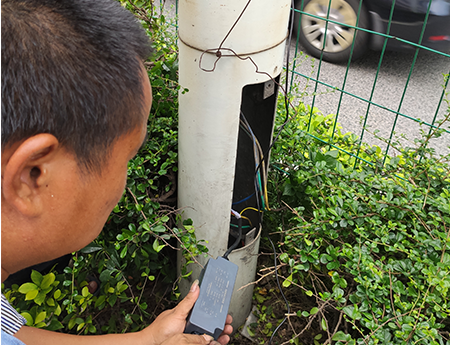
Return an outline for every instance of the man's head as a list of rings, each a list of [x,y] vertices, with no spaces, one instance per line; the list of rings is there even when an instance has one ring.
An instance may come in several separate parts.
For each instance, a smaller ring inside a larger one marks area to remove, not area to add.
[[[131,13],[122,8],[117,1],[59,0],[3,0],[2,5],[2,32],[1,36],[2,54],[2,149],[39,133],[51,133],[70,151],[76,155],[82,166],[99,171],[112,143],[119,137],[137,127],[141,120],[142,96],[141,76],[142,72],[142,62],[150,52],[148,37]]]
[[[122,194],[126,183],[127,162],[136,154],[146,135],[146,123],[151,104],[151,88],[142,61],[149,53],[149,42],[143,30],[132,15],[125,10],[115,0],[2,0],[2,205],[2,281],[9,274],[30,265],[49,260],[82,248],[97,236],[112,209]]]

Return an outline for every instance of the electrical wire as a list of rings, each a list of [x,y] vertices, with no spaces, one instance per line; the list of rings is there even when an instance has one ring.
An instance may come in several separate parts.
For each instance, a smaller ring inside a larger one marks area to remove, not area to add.
[[[255,143],[259,144],[256,139],[252,132],[250,126],[249,128],[248,122],[246,123],[242,120],[246,118],[241,109],[240,127],[243,131],[243,132],[247,134],[252,141],[253,143],[253,149],[255,164],[255,166],[258,166],[259,162],[259,158],[256,154],[255,145]],[[261,188],[261,186],[256,185],[255,187],[255,191],[256,192],[251,195],[256,195],[256,198],[259,198],[259,188]],[[256,183],[260,180],[259,177],[259,170],[256,175],[257,180],[254,182]]]
[[[240,210],[240,215],[247,210],[252,210],[258,212],[262,212],[262,211],[252,207],[248,207],[246,208],[241,211]]]
[[[242,111],[241,112],[241,118],[240,120],[241,124],[240,126],[243,130],[250,138],[253,142],[253,150],[255,162],[255,168],[259,165],[260,160],[263,156],[263,152],[258,140],[257,139],[252,130]],[[264,179],[264,183],[261,182],[261,175],[259,171],[257,173],[257,182],[259,182],[259,187],[261,191],[266,191],[267,179]],[[268,198],[261,198],[263,209],[266,209],[266,203],[268,206]],[[265,172],[265,166],[263,162],[262,168],[263,172]],[[262,195],[267,196],[267,191]],[[263,173],[263,179],[265,176]]]
[[[243,216],[240,217],[248,221],[250,226],[253,227],[251,220],[247,217]]]
[[[234,211],[236,210],[231,209],[231,214],[236,218],[238,219],[242,216],[238,213],[240,212]]]
[[[238,213],[239,218],[238,219],[238,237],[232,246],[228,248],[228,249],[223,256],[223,258],[228,260],[228,255],[235,249],[236,249],[241,239],[242,235],[242,219]]]
[[[253,143],[253,148],[254,154],[257,179],[257,182],[259,182],[260,189],[262,192],[261,198],[262,204],[264,210],[270,210],[267,189],[267,173],[264,161],[264,156],[263,151],[259,142],[246,118],[244,114],[241,109],[241,123],[242,127],[247,134],[252,139]],[[262,173],[257,167],[261,165],[262,167]]]
[[[268,209],[265,204],[264,193],[264,189],[263,185],[261,181],[261,177],[259,173],[258,173],[257,177],[258,183],[259,188],[260,186],[261,195],[262,209],[264,210],[268,210]]]
[[[253,227],[249,225],[244,225],[246,226],[242,226],[242,229],[249,229]],[[238,225],[231,223],[230,226],[233,227],[238,227]]]
[[[251,195],[239,201],[232,203],[232,205],[237,205],[244,202],[248,200],[256,194],[254,193],[251,194]]]

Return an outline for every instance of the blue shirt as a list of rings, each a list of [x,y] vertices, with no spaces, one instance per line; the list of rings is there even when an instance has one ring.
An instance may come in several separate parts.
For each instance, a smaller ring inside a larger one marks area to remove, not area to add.
[[[1,344],[4,345],[25,345],[24,343],[12,335],[10,335],[1,330]]]

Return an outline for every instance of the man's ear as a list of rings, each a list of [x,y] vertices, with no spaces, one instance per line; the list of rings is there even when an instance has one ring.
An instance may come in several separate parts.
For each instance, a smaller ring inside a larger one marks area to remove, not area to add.
[[[43,186],[49,185],[51,177],[48,169],[57,155],[57,152],[60,148],[60,143],[53,134],[42,133],[29,138],[18,145],[4,150],[3,155],[6,155],[6,161],[2,167],[2,184],[3,202],[5,202],[25,216],[31,217],[39,215],[43,210],[44,206],[43,193]]]

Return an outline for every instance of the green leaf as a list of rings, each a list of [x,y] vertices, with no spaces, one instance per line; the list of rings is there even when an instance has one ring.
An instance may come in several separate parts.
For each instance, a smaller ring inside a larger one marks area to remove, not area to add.
[[[121,252],[120,254],[120,258],[122,259],[126,256],[128,248],[128,246],[124,246],[124,247]]]
[[[32,270],[31,277],[32,281],[39,287],[43,279],[43,277],[41,273],[35,270]]]
[[[24,317],[26,319],[26,323],[28,326],[32,326],[34,325],[34,321],[31,315],[27,312],[23,312],[19,314]]]
[[[327,322],[325,318],[322,318],[321,321],[321,326],[323,331],[326,331],[327,329]]]
[[[128,289],[128,285],[124,284],[122,285],[118,288],[119,293],[121,293],[127,289]]]
[[[313,307],[310,311],[311,316],[312,315],[316,314],[319,310],[317,307]]]
[[[154,227],[153,226],[152,231],[158,233],[165,232],[166,230],[166,228],[162,225],[158,225]]]
[[[85,286],[82,290],[82,295],[83,297],[87,297],[89,294],[89,290],[87,286]]]
[[[77,327],[77,331],[79,331],[84,327],[85,323],[84,322],[80,323]]]
[[[25,300],[34,300],[38,294],[39,292],[39,290],[30,290],[32,291],[28,291],[26,294]]]
[[[63,324],[59,321],[55,319],[54,318],[46,328],[47,330],[54,331],[64,328]]]
[[[47,312],[43,311],[41,312],[37,315],[35,319],[35,323],[37,324],[43,321],[46,317],[46,313]]]
[[[68,324],[68,328],[71,329],[75,326],[76,322],[76,318],[74,317],[71,319],[70,320]]]
[[[97,308],[98,307],[104,303],[106,299],[106,296],[104,295],[102,295],[98,297],[95,303],[95,307]]]
[[[55,277],[56,278],[54,273],[51,272],[44,276],[40,286],[42,290],[43,289],[47,289],[55,281]]]
[[[413,329],[414,328],[410,325],[406,324],[402,324],[402,330],[409,332],[411,332]]]
[[[289,255],[286,253],[282,253],[280,256],[280,261],[285,262],[287,262],[289,258]]]
[[[26,294],[31,291],[39,289],[38,288],[38,286],[36,284],[32,283],[25,283],[20,286],[18,291],[23,294]]]
[[[108,281],[111,277],[112,271],[111,269],[106,269],[102,271],[99,277],[100,281],[104,282]]]
[[[158,253],[166,246],[164,245],[159,245],[159,243],[158,239],[155,239],[154,243],[153,244],[153,248],[156,253]]]
[[[55,306],[55,302],[53,298],[48,298],[46,302],[47,304],[47,305],[51,306]]]
[[[256,299],[259,304],[263,303],[263,302],[267,299],[258,293],[256,293],[255,296]]]
[[[102,247],[94,243],[90,243],[80,251],[84,254],[90,254],[99,251],[103,249]]]
[[[58,300],[60,298],[61,294],[61,289],[60,291],[59,289],[55,291],[53,296],[55,300]]]
[[[34,302],[39,305],[40,305],[45,301],[46,295],[44,292],[40,291],[34,299]]]
[[[290,276],[285,279],[285,281],[283,281],[282,286],[286,288],[290,286],[292,283],[292,278],[293,280],[292,273]]]
[[[148,223],[146,222],[145,221],[142,225],[143,229],[147,231],[150,231],[150,227]]]
[[[117,295],[114,294],[114,295],[109,296],[108,300],[108,304],[109,303],[111,307],[113,307],[117,300]]]
[[[353,306],[347,306],[343,308],[343,312],[349,316],[353,319],[359,320],[362,316],[358,309],[359,308],[355,305]]]
[[[346,334],[342,331],[339,331],[335,333],[332,338],[333,341],[347,341],[352,338],[351,337],[350,335]]]

